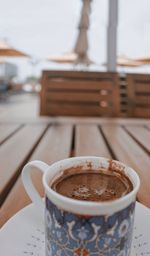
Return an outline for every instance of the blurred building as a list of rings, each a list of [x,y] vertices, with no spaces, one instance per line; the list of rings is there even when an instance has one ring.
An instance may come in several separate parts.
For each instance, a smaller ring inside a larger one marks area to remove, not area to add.
[[[11,84],[12,79],[17,76],[18,72],[18,68],[17,65],[4,61],[0,61],[0,90],[1,92],[7,90]]]
[[[17,77],[18,71],[18,69],[17,65],[4,61],[0,61],[0,79],[8,80],[14,78],[16,75]]]

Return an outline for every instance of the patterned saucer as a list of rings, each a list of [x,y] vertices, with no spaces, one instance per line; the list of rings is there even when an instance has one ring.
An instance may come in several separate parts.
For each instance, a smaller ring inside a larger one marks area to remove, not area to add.
[[[5,224],[1,230],[0,235],[0,249],[1,255],[10,256],[43,256],[45,255],[44,234],[44,226],[40,217],[37,213],[36,207],[32,204],[19,212]],[[136,207],[135,217],[134,232],[132,246],[131,256],[146,256],[150,255],[150,210],[137,202]]]

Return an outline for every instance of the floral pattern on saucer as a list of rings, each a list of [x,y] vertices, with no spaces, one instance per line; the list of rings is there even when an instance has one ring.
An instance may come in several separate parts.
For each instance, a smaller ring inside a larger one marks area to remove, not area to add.
[[[133,219],[134,215],[135,203],[130,204],[128,207],[110,216],[95,216],[91,217],[83,216],[78,216],[72,213],[67,212],[60,209],[56,206],[46,197],[46,207],[45,211],[46,219],[46,256],[129,256],[130,252],[132,234],[133,226]]]

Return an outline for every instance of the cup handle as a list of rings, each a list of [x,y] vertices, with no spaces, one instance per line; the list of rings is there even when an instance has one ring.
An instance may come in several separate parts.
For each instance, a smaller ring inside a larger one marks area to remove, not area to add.
[[[24,167],[22,171],[22,181],[26,191],[29,196],[34,204],[37,206],[38,210],[43,212],[44,208],[44,204],[42,199],[41,197],[35,188],[32,182],[31,176],[30,173],[32,168],[35,167],[40,170],[40,171],[44,173],[45,172],[48,170],[49,166],[45,163],[41,161],[32,161],[28,163],[24,166]]]

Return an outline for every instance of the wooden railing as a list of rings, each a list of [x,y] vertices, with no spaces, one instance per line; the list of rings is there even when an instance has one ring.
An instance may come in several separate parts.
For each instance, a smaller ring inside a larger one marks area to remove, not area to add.
[[[150,75],[130,74],[122,76],[116,73],[100,72],[59,71],[44,71],[42,77],[41,103],[40,108],[40,114],[48,116],[88,116],[131,117],[150,117]]]
[[[115,73],[84,72],[69,71],[44,71],[42,79],[41,104],[41,115],[54,115],[87,116],[119,116],[120,111],[118,79],[118,75]]]
[[[128,74],[127,77],[127,86],[128,104],[128,113],[127,113],[129,117],[150,117],[150,75],[140,74]]]

